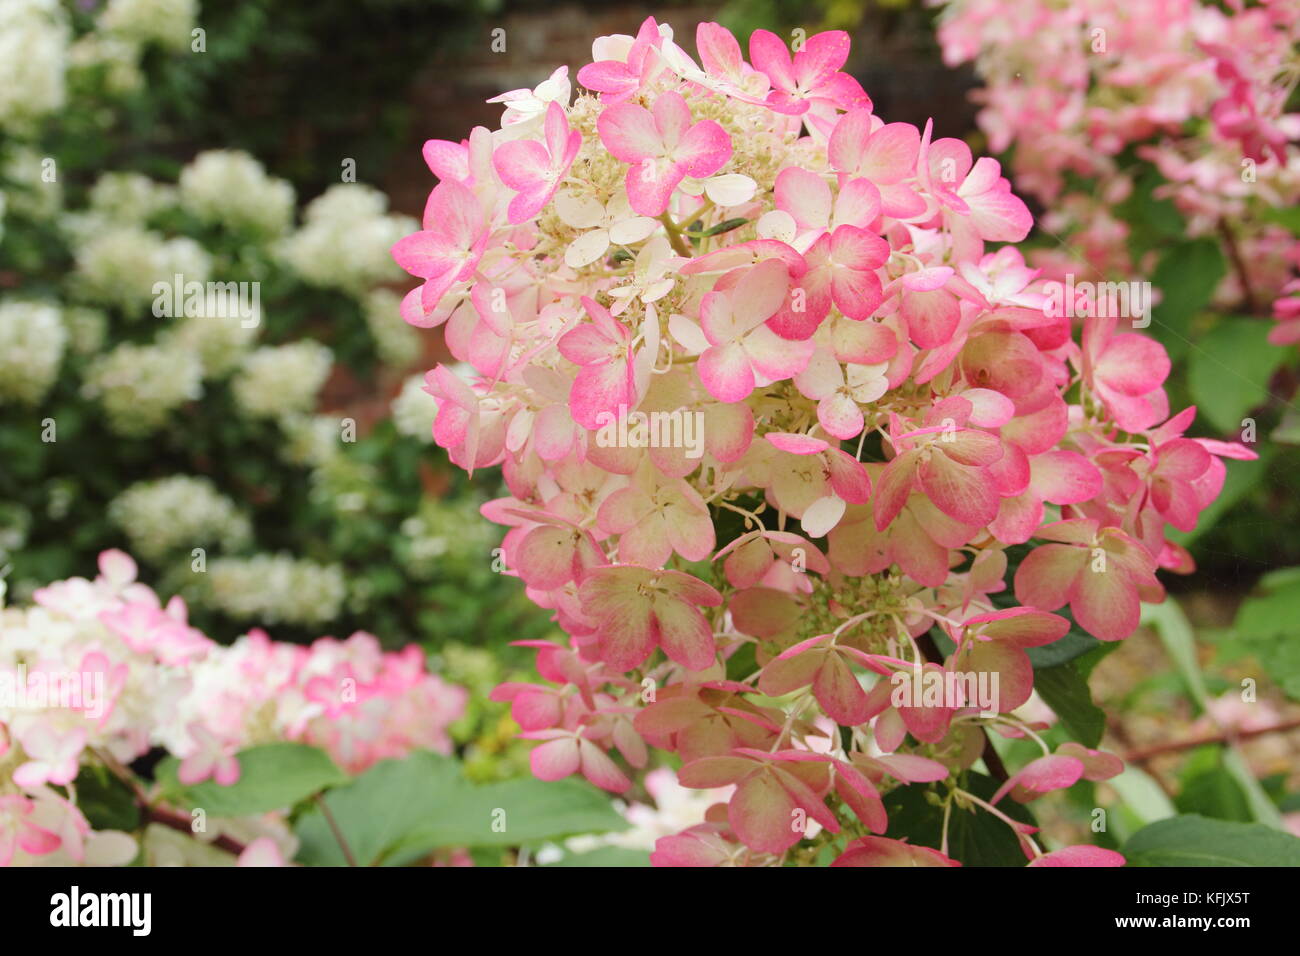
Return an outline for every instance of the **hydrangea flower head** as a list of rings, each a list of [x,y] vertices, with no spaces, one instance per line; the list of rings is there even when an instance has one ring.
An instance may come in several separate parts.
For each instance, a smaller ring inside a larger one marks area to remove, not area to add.
[[[532,769],[546,781],[574,774],[622,794],[656,748],[679,756],[681,785],[727,795],[700,823],[659,841],[652,861],[667,865],[768,865],[817,855],[806,847],[832,844],[840,865],[959,865],[945,851],[887,839],[884,791],[917,785],[1010,825],[1028,860],[1044,865],[1116,865],[1119,855],[1077,847],[1051,854],[994,805],[1118,773],[1118,761],[1071,744],[1026,765],[990,803],[961,789],[961,774],[977,761],[985,730],[1039,739],[1015,713],[1033,693],[1028,649],[1057,641],[1070,626],[1060,607],[1099,639],[1119,640],[1135,629],[1138,601],[1162,599],[1156,569],[1186,567],[1186,554],[1165,540],[1166,523],[1185,529],[1221,486],[1221,456],[1250,455],[1242,447],[1182,438],[1191,410],[1169,420],[1160,347],[1113,327],[1087,327],[1080,346],[1069,323],[1046,308],[1044,281],[1016,249],[1033,220],[997,162],[909,124],[888,122],[846,72],[847,35],[823,32],[793,52],[773,33],[755,32],[745,62],[738,39],[716,23],[699,26],[694,60],[665,25],[648,18],[635,35],[598,38],[575,95],[560,71],[535,91],[505,93],[502,126],[424,148],[436,177],[423,229],[393,246],[395,260],[424,283],[407,297],[403,315],[415,326],[443,325],[457,366],[432,369],[426,387],[439,405],[433,437],[466,470],[501,465],[510,494],[482,511],[506,527],[505,565],[568,635],[567,643],[534,642],[542,685],[511,683],[497,689],[536,748]],[[969,674],[997,681],[931,702],[924,688]],[[1009,572],[1007,548],[1029,542],[1029,556]],[[934,628],[952,649],[945,657],[926,634]]]

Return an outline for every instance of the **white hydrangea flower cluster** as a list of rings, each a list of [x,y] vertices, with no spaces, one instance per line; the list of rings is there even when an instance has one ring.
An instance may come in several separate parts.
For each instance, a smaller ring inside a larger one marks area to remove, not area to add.
[[[141,46],[153,44],[172,50],[181,50],[189,48],[198,10],[197,0],[110,0],[97,21],[100,28]]]
[[[342,434],[342,423],[339,418],[323,415],[294,414],[282,416],[279,422],[284,438],[281,452],[284,459],[291,464],[319,468],[336,459],[339,453]]]
[[[13,402],[34,405],[43,399],[57,376],[67,342],[67,332],[57,307],[48,303],[18,300],[0,302],[0,403]]]
[[[307,626],[331,622],[338,616],[347,597],[347,585],[342,567],[338,565],[325,565],[306,559],[297,559],[285,554],[263,554],[247,558],[219,558],[209,563],[204,591],[205,603],[236,619]]]
[[[68,346],[71,351],[80,356],[89,356],[98,353],[103,346],[109,326],[107,314],[100,309],[87,306],[74,305],[65,307],[63,311],[63,322],[68,332]]]
[[[68,52],[68,73],[98,73],[104,90],[111,95],[120,96],[136,92],[144,86],[144,74],[140,67],[141,50],[138,44],[119,35],[99,32],[89,32],[74,41]]]
[[[212,258],[201,245],[187,237],[165,238],[158,233],[128,224],[103,225],[99,228],[80,228],[88,222],[83,221],[73,227],[85,237],[75,250],[76,267],[72,282],[76,293],[86,301],[119,308],[129,320],[147,313],[155,297],[153,289],[155,282],[171,283],[176,274],[184,275],[185,281],[206,282],[212,272]]]
[[[433,444],[432,428],[437,414],[437,400],[426,390],[424,374],[416,374],[406,379],[400,392],[391,404],[392,422],[400,434],[415,438],[427,444]]]
[[[0,130],[24,130],[37,118],[61,108],[66,100],[65,75],[69,30],[65,14],[57,0],[4,0],[0,5]]]
[[[165,424],[172,411],[187,402],[198,399],[202,394],[203,367],[198,355],[180,348],[163,345],[140,345],[127,342],[96,358],[88,370],[82,390],[86,396],[100,401],[113,431],[125,437],[141,437],[156,431]]]
[[[314,285],[337,289],[359,295],[379,283],[401,278],[401,270],[396,268],[389,251],[392,245],[416,225],[410,217],[387,213],[387,199],[381,192],[362,184],[343,183],[332,186],[307,206],[302,227],[285,240],[280,249],[282,258],[304,280]]]
[[[63,205],[62,183],[56,178],[45,176],[47,158],[34,150],[23,146],[18,146],[7,150],[4,156],[4,177],[14,185],[8,192],[7,207],[13,215],[35,220],[40,220],[57,216]]]
[[[278,418],[285,415],[310,412],[321,387],[329,375],[333,362],[332,351],[326,346],[310,339],[284,345],[259,347],[246,357],[231,384],[236,402],[245,413],[255,418]]]
[[[204,378],[212,379],[225,377],[238,367],[256,340],[258,329],[235,316],[194,316],[179,321],[160,337],[160,345],[194,353],[201,364]]]
[[[143,224],[152,217],[176,204],[177,198],[175,188],[155,181],[142,174],[131,172],[107,172],[100,176],[90,191],[89,202],[91,210],[104,216],[113,221],[125,224]]]
[[[234,150],[212,150],[198,154],[182,171],[179,178],[179,196],[182,207],[205,223],[223,226],[234,231],[250,231],[277,237],[285,232],[292,222],[295,194],[291,183],[269,176],[262,164],[246,152]]]
[[[138,90],[143,83],[140,61],[145,47],[155,45],[171,51],[189,50],[198,10],[197,0],[110,0],[97,19],[96,29],[73,40],[67,14],[59,0],[3,0],[0,4],[0,129],[13,133],[27,133],[39,119],[64,107],[67,97],[69,71],[102,71],[106,91],[118,95]]]
[[[183,554],[187,562],[192,548],[218,546],[224,550],[232,550],[243,546],[251,539],[251,526],[248,518],[231,499],[220,493],[208,478],[175,475],[157,480],[137,482],[113,499],[108,508],[109,519],[126,534],[134,553],[154,563],[159,563],[171,556]]]

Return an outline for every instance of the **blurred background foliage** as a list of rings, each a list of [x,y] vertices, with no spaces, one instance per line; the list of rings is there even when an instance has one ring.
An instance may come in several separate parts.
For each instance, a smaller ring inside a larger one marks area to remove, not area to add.
[[[19,600],[42,582],[86,572],[104,547],[135,551],[160,589],[189,597],[197,626],[227,641],[259,621],[291,641],[365,627],[389,646],[482,642],[486,635],[539,636],[546,628],[518,588],[493,569],[494,530],[476,514],[481,502],[501,492],[495,474],[468,480],[429,449],[433,404],[417,385],[438,347],[395,315],[403,281],[386,250],[415,220],[389,212],[384,194],[364,183],[412,138],[412,108],[400,92],[434,50],[462,44],[489,5],[383,1],[322,3],[158,4],[150,23],[114,15],[114,4],[25,2],[5,25],[9,40],[32,42],[30,69],[37,74],[31,99],[0,114],[0,195],[4,195],[0,276],[0,565]],[[152,286],[177,272],[189,279],[260,283],[258,320],[154,316]],[[365,43],[353,43],[359,15],[366,22]]]

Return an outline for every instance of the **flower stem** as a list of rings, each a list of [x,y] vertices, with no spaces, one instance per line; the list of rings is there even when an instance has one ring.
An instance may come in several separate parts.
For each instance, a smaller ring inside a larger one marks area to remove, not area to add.
[[[328,825],[349,867],[356,867],[358,864],[344,836],[326,802],[321,792],[317,792],[313,797]]]
[[[682,257],[691,258],[691,252],[683,240],[680,228],[674,223],[666,211],[658,217],[658,221],[662,223],[666,231],[670,243],[675,252]]]

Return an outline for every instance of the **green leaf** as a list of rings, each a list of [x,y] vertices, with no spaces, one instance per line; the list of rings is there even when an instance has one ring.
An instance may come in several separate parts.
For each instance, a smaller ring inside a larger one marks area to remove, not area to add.
[[[1063,726],[1073,739],[1087,747],[1094,748],[1098,746],[1105,730],[1105,714],[1093,701],[1086,679],[1074,661],[1051,667],[1037,670],[1034,675],[1034,688],[1048,705],[1061,719]]]
[[[402,841],[402,849],[409,851],[419,849],[425,852],[443,846],[515,846],[562,838],[583,833],[625,830],[629,825],[613,808],[609,797],[597,788],[575,779],[547,782],[528,777],[477,787],[465,787],[448,796],[446,803]]]
[[[567,854],[560,860],[546,866],[571,867],[647,867],[651,865],[648,851],[630,849],[621,847],[604,847],[579,854]]]
[[[440,794],[455,786],[460,773],[454,762],[433,754],[419,752],[405,759],[380,761],[351,783],[333,790],[323,798],[359,865],[369,865],[378,861],[383,853],[421,823]],[[327,821],[318,809],[301,817],[295,830],[301,842],[298,860],[306,864],[340,866],[347,862]]]
[[[701,235],[703,237],[710,237],[720,235],[738,228],[747,224],[749,220],[745,218],[733,218],[724,221],[704,231]]]
[[[1161,258],[1152,277],[1152,283],[1162,294],[1161,302],[1154,308],[1151,331],[1166,347],[1172,360],[1179,360],[1187,349],[1193,318],[1210,303],[1213,293],[1226,272],[1226,262],[1217,242],[1212,239],[1204,238],[1173,245]]]
[[[1279,569],[1261,578],[1258,584],[1258,594],[1244,601],[1238,612],[1235,624],[1236,630],[1244,639],[1261,640],[1291,634],[1300,611],[1300,567]]]
[[[1168,599],[1160,605],[1144,604],[1141,609],[1143,623],[1155,628],[1165,648],[1166,652],[1175,665],[1198,711],[1203,712],[1207,709],[1209,698],[1198,662],[1194,636],[1190,625],[1178,604],[1173,599]]]
[[[1273,372],[1285,360],[1287,353],[1268,342],[1267,337],[1272,323],[1258,319],[1231,317],[1220,321],[1191,350],[1189,358],[1189,388],[1198,408],[1220,432],[1236,436],[1241,432],[1243,416],[1264,403],[1269,395],[1268,385]]]
[[[1139,259],[1149,250],[1185,235],[1186,231],[1185,222],[1171,199],[1155,199],[1154,190],[1167,182],[1154,168],[1148,166],[1138,178],[1130,195],[1115,208],[1116,215],[1130,225],[1128,245],[1134,259]]]
[[[94,830],[116,830],[131,831],[139,826],[139,808],[131,791],[126,785],[102,765],[83,766],[75,781],[77,804]]]
[[[1184,814],[1198,814],[1210,818],[1250,823],[1254,820],[1249,802],[1232,774],[1223,764],[1221,747],[1205,747],[1190,756],[1187,766],[1184,770],[1181,790],[1175,800],[1178,811]]]
[[[322,790],[345,783],[350,779],[337,767],[326,753],[318,748],[296,743],[272,743],[239,752],[240,779],[228,788],[211,780],[186,788],[175,778],[180,762],[171,757],[159,764],[157,778],[173,801],[189,806],[201,808],[213,817],[235,817],[261,814],[273,810],[288,808]]]
[[[1097,646],[1074,659],[1073,663],[1084,681],[1089,680],[1094,669],[1103,659],[1119,649],[1122,642],[1099,642]]]
[[[1061,638],[1044,646],[1027,648],[1026,652],[1036,670],[1054,667],[1073,660],[1102,646],[1103,642],[1083,631],[1075,625]],[[1054,613],[1070,617],[1065,608]]]
[[[410,863],[441,847],[471,847],[518,846],[585,833],[627,829],[628,823],[614,810],[610,798],[590,785],[574,780],[547,783],[529,778],[476,787],[465,780],[456,760],[421,751],[401,760],[383,760],[350,784],[332,791],[323,798],[359,865]],[[330,826],[319,810],[310,810],[298,821],[297,834],[302,843],[298,861],[314,865],[343,865],[346,861]]]
[[[1295,622],[1300,618],[1300,568],[1289,568],[1274,572],[1261,579],[1258,586],[1259,593],[1247,599],[1239,609],[1235,623],[1235,630],[1248,649],[1260,662],[1274,681],[1291,697],[1300,700],[1300,642],[1294,639]]]
[[[1107,782],[1140,823],[1148,824],[1174,816],[1177,810],[1157,781],[1136,764],[1129,764],[1122,773]]]
[[[752,642],[746,642],[729,657],[726,662],[726,676],[728,680],[742,681],[758,670],[756,651],[758,646]]]
[[[968,866],[1025,866],[1027,861],[1016,836],[1006,824],[978,806],[965,810],[954,806],[949,821],[949,856]],[[914,785],[898,788],[885,796],[884,801],[889,817],[888,837],[938,849],[942,843],[943,823],[943,807],[932,804],[927,798],[932,789]],[[987,802],[998,788],[998,781],[984,774],[967,772],[964,788]],[[1025,807],[1007,799],[997,808],[1017,821],[1033,824],[1034,820]]]
[[[1186,866],[1207,867],[1300,866],[1300,839],[1263,825],[1208,819],[1198,815],[1184,815],[1153,823],[1139,831],[1126,843],[1123,852],[1130,866],[1155,867],[1173,867]]]

